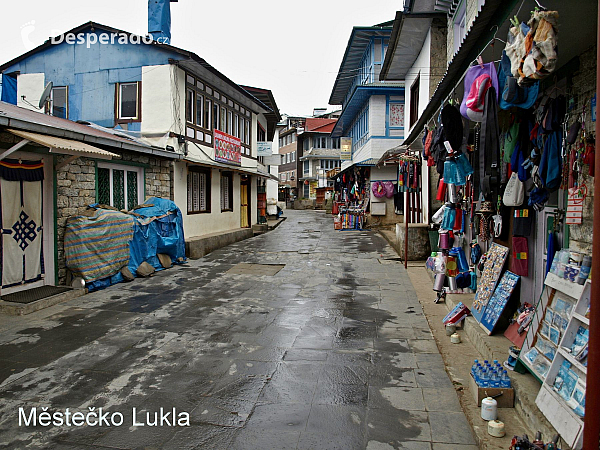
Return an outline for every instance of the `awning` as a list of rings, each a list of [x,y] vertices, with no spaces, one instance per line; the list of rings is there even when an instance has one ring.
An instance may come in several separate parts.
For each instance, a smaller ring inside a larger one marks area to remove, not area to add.
[[[92,158],[109,160],[120,155],[106,151],[86,143],[78,141],[30,132],[12,129],[7,129],[10,133],[49,148],[49,153],[65,154],[79,157],[83,156]]]
[[[332,175],[329,179],[333,179],[349,170],[354,167],[375,167],[378,161],[376,158],[370,158],[359,162],[353,162],[349,165],[348,166],[341,169],[340,170],[337,174]]]

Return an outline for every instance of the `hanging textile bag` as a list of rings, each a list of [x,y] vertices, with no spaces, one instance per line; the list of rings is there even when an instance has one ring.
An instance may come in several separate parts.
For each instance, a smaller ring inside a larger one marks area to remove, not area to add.
[[[505,189],[503,197],[503,201],[504,205],[514,207],[523,205],[525,190],[524,183],[520,181],[516,172],[513,172],[509,180]]]

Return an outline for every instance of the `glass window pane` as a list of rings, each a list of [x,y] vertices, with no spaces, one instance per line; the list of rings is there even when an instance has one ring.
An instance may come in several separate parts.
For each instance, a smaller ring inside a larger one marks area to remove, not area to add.
[[[120,118],[137,118],[137,99],[138,95],[137,90],[137,83],[129,83],[125,84],[120,84]]]
[[[205,100],[205,104],[204,115],[205,113],[204,122],[204,126],[207,130],[211,128],[211,120],[212,104],[211,100],[207,99]]]
[[[125,209],[124,186],[124,171],[115,169],[113,171],[113,201],[112,206],[120,210]]]
[[[57,87],[52,89],[52,115],[58,117],[67,119],[67,87]]]
[[[187,122],[189,122],[193,123],[194,121],[194,93],[191,89],[187,89],[186,94],[186,118]]]
[[[134,171],[127,171],[127,208],[130,212],[138,203],[138,173]]]
[[[227,119],[227,113],[225,108],[221,106],[221,110],[220,115],[221,113],[220,122],[220,126],[219,130],[225,132],[226,132],[227,129],[226,125]]]
[[[219,106],[215,103],[213,106],[213,129],[215,130],[219,129],[219,110],[220,112]]]
[[[204,99],[202,95],[196,94],[196,124],[199,126],[203,126],[203,111]]]
[[[98,180],[98,187],[97,200],[99,204],[110,205],[110,170],[107,168],[97,168]]]

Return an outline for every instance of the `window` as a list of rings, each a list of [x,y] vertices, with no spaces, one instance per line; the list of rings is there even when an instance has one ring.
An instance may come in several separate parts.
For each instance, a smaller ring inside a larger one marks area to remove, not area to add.
[[[303,164],[303,167],[304,175],[308,175],[310,171],[309,167],[309,163],[310,164],[308,160],[305,160]]]
[[[227,111],[225,107],[221,107],[220,110],[220,116],[221,114],[220,121],[220,125],[219,130],[225,132],[226,134],[227,130]]]
[[[250,128],[249,121],[247,120],[245,120],[245,130],[244,139],[244,143],[248,145],[250,144]]]
[[[204,117],[204,126],[207,130],[211,128],[211,121],[212,105],[212,101],[208,99],[205,100]]]
[[[58,117],[68,119],[68,89],[65,85],[61,87],[56,87],[52,88],[50,95],[50,115]]]
[[[233,211],[233,176],[231,172],[221,172],[221,182],[220,186],[221,198],[221,211]]]
[[[140,110],[139,106],[140,100],[140,95],[139,82],[134,82],[130,83],[119,83],[116,85],[117,89],[117,106],[116,110],[117,114],[117,120],[140,120]]]
[[[210,169],[207,169],[193,166],[188,168],[187,183],[187,204],[188,214],[210,212],[211,196],[210,197],[211,179]]]
[[[196,94],[196,125],[201,126],[199,127],[204,127],[203,118],[204,97],[200,94]]]
[[[234,130],[233,132],[234,136],[239,138],[240,137],[239,128],[239,116],[236,114],[235,113],[234,120]]]
[[[463,39],[464,39],[466,32],[466,10],[465,1],[463,1],[457,10],[454,16],[453,23],[454,21],[453,40],[453,47],[454,53],[459,49]]]
[[[186,92],[186,121],[190,123],[194,123],[194,91],[191,89],[187,89]]]
[[[214,103],[213,108],[213,124],[212,128],[215,130],[219,129],[219,122],[220,124],[219,115],[220,109],[218,104]]]
[[[315,136],[313,139],[313,143],[314,143],[313,147],[316,148],[328,148],[327,145],[327,137]]]
[[[410,91],[410,128],[417,122],[419,113],[418,109],[419,101],[419,93],[420,75],[418,75],[416,79],[411,86]]]
[[[98,203],[112,206],[120,210],[131,210],[139,204],[143,203],[143,197],[144,188],[143,183],[144,173],[143,168],[139,167],[98,162],[97,171],[97,201]]]
[[[309,188],[309,184],[305,183],[303,186],[303,197],[305,198],[309,198],[309,192],[310,194]]]
[[[309,144],[310,146],[309,139],[310,138],[304,138],[303,143],[303,150],[309,150]]]
[[[336,149],[340,149],[340,138],[332,138],[332,147],[330,148]]]

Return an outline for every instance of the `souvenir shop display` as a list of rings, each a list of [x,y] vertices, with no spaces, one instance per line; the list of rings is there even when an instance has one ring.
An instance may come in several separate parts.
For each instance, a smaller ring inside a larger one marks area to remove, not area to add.
[[[507,326],[505,335],[522,350],[512,355],[512,367],[518,359],[544,383],[537,404],[553,424],[563,419],[562,425],[555,425],[568,444],[576,447],[582,434],[588,327],[588,301],[583,299],[591,286],[591,256],[568,248],[570,238],[578,241],[572,246],[581,246],[582,229],[569,233],[582,225],[590,226],[589,200],[594,173],[595,137],[592,131],[595,93],[577,86],[574,80],[557,71],[559,12],[545,10],[538,2],[526,21],[512,18],[506,42],[495,36],[487,43],[434,115],[423,136],[423,160],[440,175],[434,196],[443,205],[434,211],[431,222],[438,225],[438,253],[432,253],[428,266],[434,271],[434,289],[438,301],[448,293],[476,292],[470,312],[488,334]],[[513,314],[511,296],[530,301],[520,305],[511,322],[507,316]],[[490,45],[494,58],[484,62],[481,56]],[[493,45],[499,41],[504,42],[503,50],[495,55]],[[542,276],[546,280],[542,291],[535,287],[542,284]],[[456,98],[462,87],[461,102]],[[525,370],[520,363],[515,370]]]
[[[480,322],[489,300],[495,289],[499,279],[506,259],[509,252],[509,248],[493,243],[488,251],[485,255],[485,259],[482,272],[478,282],[477,290],[472,309],[472,315]]]
[[[481,317],[480,326],[490,335],[491,335],[499,320],[520,278],[521,277],[507,270],[502,277],[495,290],[494,293],[489,300]]]
[[[536,400],[536,404],[568,444],[576,448],[582,436],[585,405],[585,388],[587,368],[587,349],[589,334],[589,312],[591,297],[591,280],[585,278],[582,285],[578,283],[578,278],[571,275],[570,267],[579,267],[577,274],[581,273],[581,267],[591,265],[591,258],[569,250],[561,250],[555,254],[550,272],[546,276],[545,284],[542,296],[536,307],[519,359],[531,373],[543,383]]]
[[[366,224],[366,213],[370,203],[370,196],[371,194],[377,197],[390,197],[394,195],[394,185],[390,182],[376,182],[371,185],[369,182],[369,168],[363,167],[355,167],[352,171],[337,176],[335,180],[336,200],[337,213],[334,217],[334,229],[341,230],[363,230]]]

